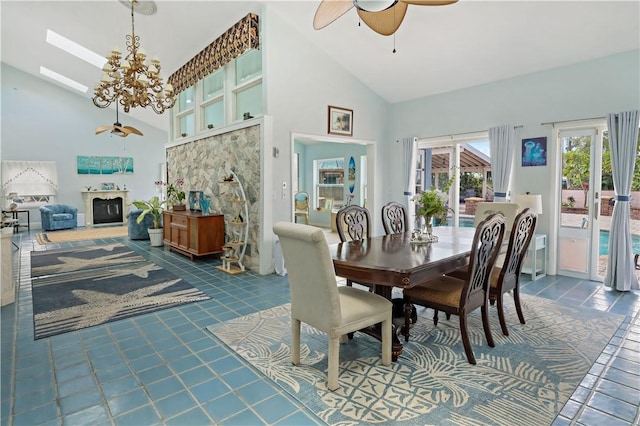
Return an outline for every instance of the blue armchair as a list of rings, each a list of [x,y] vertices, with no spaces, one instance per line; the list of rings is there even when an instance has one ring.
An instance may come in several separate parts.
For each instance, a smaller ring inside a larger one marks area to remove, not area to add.
[[[53,205],[46,205],[39,208],[41,216],[41,221],[42,229],[46,231],[75,228],[77,227],[77,208],[63,204],[55,204]]]
[[[146,215],[140,224],[136,222],[138,218],[143,211],[142,209],[133,209],[135,210],[130,210],[127,216],[128,234],[129,239],[134,240],[150,240],[148,229],[153,227],[153,216],[149,214]]]

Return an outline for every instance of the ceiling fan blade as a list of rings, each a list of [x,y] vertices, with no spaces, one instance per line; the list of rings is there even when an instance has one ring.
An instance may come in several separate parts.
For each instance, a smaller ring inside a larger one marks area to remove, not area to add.
[[[99,134],[109,130],[113,128],[113,126],[101,126],[97,128],[96,127],[95,135]]]
[[[354,7],[353,0],[322,0],[317,9],[314,18],[313,25],[314,29],[319,30],[329,25]]]
[[[130,134],[131,133],[136,134],[142,136],[143,136],[143,133],[139,130],[131,126],[124,126],[124,128],[128,130]]]
[[[391,35],[398,29],[402,22],[406,13],[408,6],[408,4],[402,1],[400,1],[390,8],[379,12],[368,12],[358,9],[357,11],[362,21],[374,31],[385,36]]]
[[[436,6],[447,5],[452,4],[458,2],[458,0],[399,0],[402,2],[409,4],[423,6]]]

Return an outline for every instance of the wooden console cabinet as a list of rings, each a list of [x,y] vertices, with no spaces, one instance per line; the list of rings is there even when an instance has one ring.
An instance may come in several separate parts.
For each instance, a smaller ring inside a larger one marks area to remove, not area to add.
[[[193,260],[194,256],[201,256],[219,253],[222,253],[222,248],[225,243],[224,215],[203,215],[199,212],[181,211],[163,211],[163,240],[172,250],[188,256]]]

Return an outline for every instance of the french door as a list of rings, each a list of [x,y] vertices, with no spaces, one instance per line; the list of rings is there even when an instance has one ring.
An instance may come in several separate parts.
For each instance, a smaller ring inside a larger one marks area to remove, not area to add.
[[[559,130],[558,143],[560,151],[559,174],[561,190],[558,206],[558,274],[598,281],[603,281],[604,271],[600,246],[601,242],[602,176],[602,127],[589,127],[591,128]]]

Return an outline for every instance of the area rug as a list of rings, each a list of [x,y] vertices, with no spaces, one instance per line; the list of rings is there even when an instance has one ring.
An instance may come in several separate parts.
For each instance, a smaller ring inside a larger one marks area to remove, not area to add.
[[[53,243],[59,243],[76,241],[124,237],[128,235],[128,230],[127,226],[120,226],[114,227],[98,227],[83,229],[69,230],[49,231],[45,233],[40,233],[36,235],[37,242],[43,245]]]
[[[153,263],[147,261],[127,262],[108,267],[96,260],[95,268],[85,267],[75,271],[64,270],[64,272],[31,278],[35,337],[39,339],[156,311],[184,304],[210,299],[206,294],[170,272]],[[75,255],[82,256],[87,254],[80,251]],[[100,250],[92,250],[96,253]]]
[[[145,260],[142,256],[138,255],[122,243],[112,243],[114,244],[97,245],[31,252],[31,278],[47,275],[75,272],[80,270],[122,265]]]
[[[489,349],[484,336],[479,311],[469,316],[469,330],[477,365],[468,364],[461,341],[458,318],[454,316],[448,321],[442,313],[437,328],[429,317],[433,311],[420,309],[421,316],[411,331],[411,337],[398,361],[387,368],[380,363],[380,342],[361,333],[340,348],[340,388],[334,392],[326,390],[327,336],[303,324],[301,342],[301,365],[293,366],[290,360],[290,305],[284,305],[208,327],[210,331],[258,370],[273,380],[328,424],[412,424],[433,425],[445,424],[478,425],[551,424],[568,399],[622,322],[625,317],[592,310],[562,306],[549,300],[525,295],[522,301],[527,324],[522,326],[518,321],[513,306],[506,306],[510,337],[501,334],[495,308],[491,307],[491,325],[496,346]],[[507,294],[506,305],[514,305]]]

